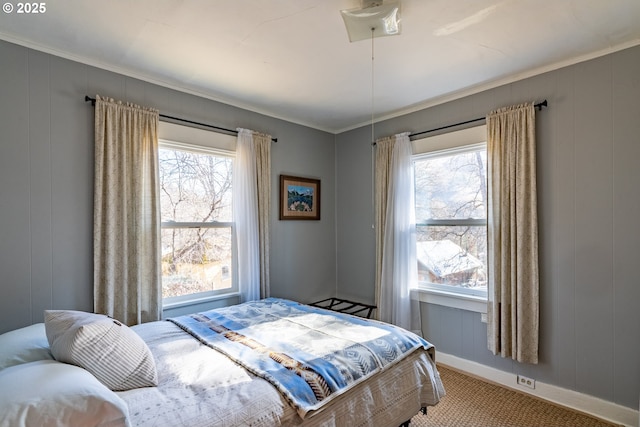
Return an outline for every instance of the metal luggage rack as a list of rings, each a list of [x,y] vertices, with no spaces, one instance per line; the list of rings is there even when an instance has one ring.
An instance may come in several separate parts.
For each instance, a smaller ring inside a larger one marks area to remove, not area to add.
[[[375,305],[371,305],[338,298],[330,298],[318,301],[309,304],[309,305],[327,309],[338,312],[355,315],[369,319],[371,317],[373,310],[377,308]]]

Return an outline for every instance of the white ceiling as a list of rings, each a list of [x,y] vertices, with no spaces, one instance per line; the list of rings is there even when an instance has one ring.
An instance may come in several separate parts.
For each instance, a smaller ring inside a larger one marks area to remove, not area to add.
[[[358,0],[56,0],[46,2],[46,13],[36,15],[0,12],[0,38],[11,42],[304,125],[332,132],[344,131],[371,122],[372,100],[375,120],[391,117],[631,46],[640,44],[640,0],[401,0],[401,35],[373,39],[374,61],[371,40],[350,42],[339,10],[361,7]]]

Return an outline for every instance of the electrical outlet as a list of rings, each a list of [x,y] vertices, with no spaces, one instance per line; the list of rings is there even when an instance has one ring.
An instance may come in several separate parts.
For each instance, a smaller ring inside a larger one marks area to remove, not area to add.
[[[535,389],[535,380],[521,375],[517,375],[517,381],[519,385],[533,389]]]

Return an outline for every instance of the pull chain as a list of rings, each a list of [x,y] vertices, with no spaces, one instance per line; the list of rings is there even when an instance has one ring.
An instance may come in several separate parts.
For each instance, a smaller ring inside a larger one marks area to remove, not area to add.
[[[372,27],[371,30],[371,142],[373,143],[375,142],[374,129],[374,105],[375,107],[374,100],[374,76],[375,78],[374,71],[374,35],[375,27]]]
[[[371,27],[371,32],[371,175],[372,195],[371,193],[372,211],[374,214],[374,221],[372,224],[372,229],[375,229],[375,144],[374,121],[374,48],[374,37],[375,27]]]

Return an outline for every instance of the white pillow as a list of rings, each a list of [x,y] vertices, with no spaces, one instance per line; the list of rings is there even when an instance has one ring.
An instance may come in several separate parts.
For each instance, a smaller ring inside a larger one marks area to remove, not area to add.
[[[45,327],[43,323],[39,323],[33,325],[7,332],[0,336],[0,370],[15,365],[41,360],[52,360],[53,357],[49,349],[49,344],[45,332]]]
[[[46,310],[45,315],[46,333],[54,358],[59,361],[73,364],[86,369],[111,390],[118,391],[157,385],[157,373],[153,356],[145,342],[130,328],[118,321],[103,315],[69,310]]]
[[[128,407],[122,399],[102,384],[92,375],[84,369],[52,360],[44,360],[13,366],[0,371],[0,426],[23,427],[29,426],[70,427],[74,426],[83,427],[112,427],[129,426]]]

